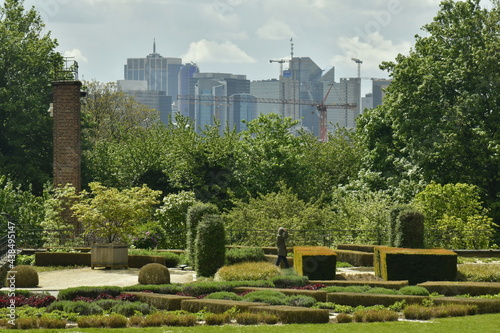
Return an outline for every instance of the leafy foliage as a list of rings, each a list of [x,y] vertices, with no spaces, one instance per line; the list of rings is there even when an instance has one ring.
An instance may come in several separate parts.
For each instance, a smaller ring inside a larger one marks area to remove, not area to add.
[[[84,191],[80,194],[79,199],[72,207],[74,214],[85,224],[86,228],[85,233],[90,233],[104,239],[109,243],[119,241],[126,242],[130,242],[132,237],[137,235],[138,230],[137,226],[141,223],[147,222],[153,215],[153,206],[159,202],[156,199],[160,192],[149,189],[145,186],[121,190],[114,188],[108,188],[98,183],[89,183],[91,192]]]
[[[218,214],[219,212],[218,208],[213,204],[209,204],[197,202],[188,208],[186,219],[187,227],[186,243],[187,254],[190,262],[193,266],[195,262],[195,244],[197,228],[202,219],[204,215],[210,214],[211,215]]]
[[[442,185],[434,183],[429,185],[414,198],[413,205],[425,214],[426,242],[426,246],[431,247],[466,248],[487,248],[491,242],[494,232],[494,224],[492,219],[487,216],[487,210],[482,205],[479,195],[477,186],[459,183]]]
[[[17,183],[23,185],[23,189],[27,190],[32,183],[35,193],[41,194],[44,184],[50,179],[52,171],[52,122],[47,110],[49,106],[51,88],[48,83],[54,78],[54,71],[62,67],[62,56],[55,51],[57,44],[56,40],[51,38],[50,33],[45,33],[43,23],[39,15],[34,8],[25,11],[23,1],[11,0],[5,0],[0,8],[0,166],[0,174],[7,175]]]
[[[184,249],[186,246],[187,225],[186,221],[188,209],[197,202],[193,191],[182,191],[176,194],[171,194],[163,198],[163,203],[161,207],[157,209],[155,215],[164,230],[165,238],[160,244],[161,247],[175,249]]]
[[[435,182],[443,184],[452,183],[464,183],[477,186],[483,190],[485,199],[490,207],[496,207],[500,188],[498,169],[500,164],[500,138],[497,128],[500,116],[499,107],[500,78],[499,74],[500,47],[498,43],[499,25],[499,3],[495,1],[491,10],[481,8],[480,0],[453,1],[446,0],[441,3],[439,11],[432,22],[422,27],[426,36],[416,36],[415,47],[406,55],[398,55],[394,62],[383,63],[381,67],[389,72],[393,80],[386,93],[384,104],[363,114],[358,121],[358,129],[368,150],[365,163],[369,170],[381,175],[376,185],[383,188],[399,186],[403,181],[414,184]]]
[[[195,242],[196,264],[196,271],[198,275],[207,277],[212,276],[216,273],[218,269],[224,265],[225,259],[225,243],[226,239],[225,234],[225,228],[221,217],[216,215],[205,215],[202,220],[197,229],[197,234]]]

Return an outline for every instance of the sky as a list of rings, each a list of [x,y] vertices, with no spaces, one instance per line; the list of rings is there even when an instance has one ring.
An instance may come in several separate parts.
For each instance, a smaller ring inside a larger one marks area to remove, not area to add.
[[[392,61],[399,53],[407,55],[414,44],[416,34],[425,36],[422,26],[432,21],[439,8],[440,0],[205,0],[25,0],[25,8],[35,6],[40,13],[48,31],[60,43],[57,50],[66,56],[75,57],[79,64],[79,79],[107,82],[123,79],[123,68],[127,58],[144,57],[153,52],[153,41],[156,41],[156,51],[164,57],[182,57],[183,63],[194,62],[199,66],[201,72],[220,72],[246,75],[249,80],[258,80],[278,78],[280,65],[269,60],[290,59],[292,41],[294,57],[309,57],[321,68],[326,71],[335,66],[336,79],[357,76],[357,65],[351,58],[361,59],[362,94],[371,91],[371,78],[387,78],[389,73],[379,70],[379,64],[383,61]],[[488,6],[489,1],[484,1],[484,5]]]

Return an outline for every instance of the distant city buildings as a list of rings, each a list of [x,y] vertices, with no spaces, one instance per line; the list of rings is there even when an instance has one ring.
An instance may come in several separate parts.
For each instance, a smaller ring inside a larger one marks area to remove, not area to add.
[[[125,92],[135,97],[138,101],[158,110],[162,121],[167,122],[169,118],[176,113],[191,118],[198,131],[218,121],[221,125],[221,131],[226,127],[234,128],[238,131],[246,130],[243,120],[250,121],[262,114],[276,113],[299,121],[298,127],[319,136],[321,132],[321,119],[317,106],[322,103],[326,108],[327,132],[334,132],[336,127],[355,128],[356,118],[367,108],[371,108],[381,104],[390,80],[372,79],[373,92],[361,98],[361,78],[342,78],[337,82],[335,78],[335,67],[323,71],[310,57],[293,57],[288,60],[272,60],[280,63],[281,72],[278,79],[261,80],[250,82],[245,75],[238,75],[230,73],[202,73],[195,63],[182,64],[182,58],[165,58],[156,52],[155,42],[152,53],[143,58],[128,58],[124,70],[124,80],[118,80],[118,85]],[[288,65],[286,69],[282,69],[284,63]]]

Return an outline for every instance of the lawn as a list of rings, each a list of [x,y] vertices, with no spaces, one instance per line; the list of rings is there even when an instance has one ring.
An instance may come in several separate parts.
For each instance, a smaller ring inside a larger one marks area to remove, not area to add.
[[[140,328],[114,329],[79,329],[81,328],[53,330],[55,329],[43,329],[25,330],[22,332],[31,332],[36,333],[47,332],[88,332],[97,333],[102,331],[117,333],[121,332],[162,333],[172,333],[176,332],[187,333],[233,332],[258,333],[264,332],[301,333],[322,333],[326,332],[347,333],[367,333],[372,332],[395,333],[452,333],[465,332],[469,333],[479,332],[483,333],[498,332],[500,320],[500,314],[488,314],[473,316],[440,319],[424,322],[411,322],[405,321],[382,323],[361,323],[339,324],[296,324],[282,325],[236,326],[232,325],[218,326],[174,327]]]

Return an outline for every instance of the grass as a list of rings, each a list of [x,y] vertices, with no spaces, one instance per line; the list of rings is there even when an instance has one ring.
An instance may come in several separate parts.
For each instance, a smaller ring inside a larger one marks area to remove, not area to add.
[[[500,264],[496,263],[475,264],[473,263],[458,264],[458,274],[459,280],[464,281],[489,282],[500,282]]]
[[[272,332],[281,333],[301,333],[305,332],[312,333],[334,332],[339,333],[368,333],[373,332],[396,333],[454,333],[459,332],[476,333],[494,332],[498,330],[498,324],[500,321],[500,314],[490,314],[465,317],[449,318],[438,319],[427,322],[412,322],[406,321],[379,323],[360,323],[338,324],[300,324],[278,325],[240,326],[229,325],[221,326],[171,327],[112,329],[113,333],[129,332],[148,333],[178,332],[185,333],[239,332],[250,333]],[[103,329],[88,329],[74,328],[72,329],[40,329],[24,330],[23,332],[41,333],[58,332],[65,332],[69,333],[82,332],[98,333],[103,331]]]

